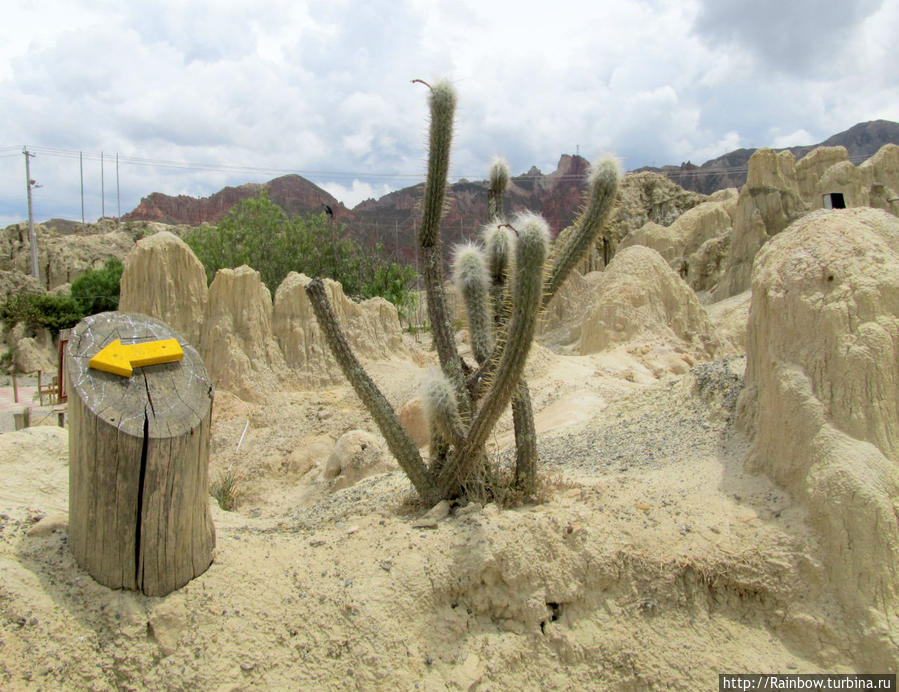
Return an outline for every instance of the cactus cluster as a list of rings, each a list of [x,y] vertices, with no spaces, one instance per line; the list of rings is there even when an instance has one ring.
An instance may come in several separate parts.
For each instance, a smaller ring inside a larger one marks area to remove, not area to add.
[[[537,464],[536,438],[530,397],[523,373],[540,313],[604,227],[615,198],[619,177],[618,164],[608,157],[591,167],[584,208],[571,233],[561,247],[551,247],[548,225],[540,216],[527,212],[505,219],[502,197],[510,181],[508,165],[499,158],[490,165],[488,195],[488,223],[482,231],[482,244],[458,247],[453,256],[453,280],[465,304],[475,365],[465,361],[458,352],[443,290],[443,257],[439,229],[445,198],[456,97],[455,90],[446,80],[429,87],[431,120],[427,179],[418,240],[433,339],[441,368],[428,373],[421,389],[431,432],[430,458],[426,464],[391,407],[353,355],[337,323],[320,280],[311,281],[306,290],[315,313],[337,362],[384,436],[388,446],[426,504],[462,496],[477,478],[492,477],[484,446],[499,417],[511,402],[516,445],[515,485],[526,495],[534,490]]]

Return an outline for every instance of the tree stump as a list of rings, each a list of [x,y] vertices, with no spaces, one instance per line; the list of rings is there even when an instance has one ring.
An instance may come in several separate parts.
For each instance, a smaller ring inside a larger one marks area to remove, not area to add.
[[[111,588],[138,590],[150,596],[166,595],[204,572],[212,562],[216,536],[209,511],[208,460],[213,390],[200,355],[162,322],[142,314],[111,312],[86,317],[72,332],[66,357],[67,390],[69,394],[69,437],[70,471],[69,504],[69,544],[78,564],[99,582]],[[185,353],[180,361],[135,368],[130,378],[89,367],[89,360],[103,348],[118,338],[125,345],[176,338]]]

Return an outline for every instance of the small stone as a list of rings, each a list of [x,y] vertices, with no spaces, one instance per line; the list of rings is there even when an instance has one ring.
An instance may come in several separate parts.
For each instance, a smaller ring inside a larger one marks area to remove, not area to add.
[[[450,503],[446,500],[442,500],[433,507],[424,515],[419,519],[412,523],[412,527],[417,528],[436,529],[438,522],[448,516],[450,509]]]
[[[26,531],[27,535],[32,536],[45,536],[57,530],[62,530],[68,527],[68,514],[64,513],[48,515],[39,520]]]
[[[463,516],[480,512],[483,508],[481,504],[477,502],[470,502],[470,503],[456,510],[456,516]]]
[[[251,671],[255,668],[256,664],[253,662],[242,662],[240,665],[242,671],[247,672]]]

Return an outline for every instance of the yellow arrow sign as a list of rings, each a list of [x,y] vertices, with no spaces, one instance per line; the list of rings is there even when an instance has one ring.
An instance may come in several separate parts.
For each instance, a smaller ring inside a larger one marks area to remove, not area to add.
[[[101,349],[89,362],[89,367],[125,377],[131,377],[134,368],[176,361],[183,358],[183,351],[177,339],[170,339],[124,345],[117,339]]]

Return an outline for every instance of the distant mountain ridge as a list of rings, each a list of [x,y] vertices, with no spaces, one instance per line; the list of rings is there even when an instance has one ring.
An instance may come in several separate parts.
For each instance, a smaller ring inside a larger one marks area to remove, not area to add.
[[[368,199],[349,209],[330,194],[302,176],[291,174],[262,183],[250,183],[236,187],[227,187],[208,197],[171,196],[155,192],[143,198],[135,209],[122,218],[126,220],[145,220],[176,224],[198,225],[205,222],[216,223],[239,200],[257,196],[262,189],[267,190],[272,200],[291,215],[321,212],[330,207],[336,221],[345,223],[353,236],[369,247],[381,243],[386,252],[409,261],[414,261],[416,251],[414,241],[423,189],[421,184],[394,191],[376,200]],[[505,197],[506,214],[526,209],[541,213],[547,220],[554,235],[572,223],[580,208],[588,162],[584,157],[562,154],[554,172],[545,174],[535,167],[513,178]],[[749,158],[756,149],[737,149],[698,166],[688,162],[678,166],[644,167],[635,172],[648,171],[664,175],[687,190],[707,194],[729,187],[741,187],[745,181]],[[447,245],[473,238],[486,219],[486,181],[461,180],[449,186],[446,211],[442,224]],[[852,161],[858,163],[872,155],[886,143],[899,143],[899,122],[877,120],[858,124],[817,144],[788,148],[798,158],[820,146],[846,146]]]
[[[262,183],[249,183],[236,187],[229,186],[207,197],[198,198],[185,195],[173,196],[155,192],[143,198],[134,210],[123,216],[125,221],[155,221],[175,225],[181,224],[199,225],[205,222],[217,223],[231,207],[242,199],[257,197],[262,190],[267,190],[271,198],[290,215],[303,214],[313,211],[322,211],[327,204],[332,210],[336,218],[345,218],[348,213],[346,207],[330,194],[302,176],[290,174]]]
[[[158,221],[163,223],[197,225],[205,222],[216,223],[235,204],[242,199],[254,197],[266,189],[271,199],[291,215],[323,212],[330,207],[335,221],[345,223],[353,236],[368,246],[380,244],[390,253],[410,261],[415,259],[414,236],[423,190],[423,183],[392,192],[377,200],[367,199],[349,210],[332,195],[301,176],[291,174],[261,184],[250,183],[237,187],[227,187],[207,197],[173,196],[155,192],[143,198],[135,209],[122,218],[127,221]],[[590,162],[579,156],[562,155],[555,171],[546,175],[534,166],[526,173],[513,178],[505,197],[506,212],[529,209],[542,214],[556,233],[571,223],[579,209],[583,193],[583,182]],[[486,222],[487,183],[462,180],[449,186],[447,207],[443,222],[447,243],[467,240],[475,235],[480,225]]]
[[[685,189],[707,194],[729,187],[740,187],[745,183],[749,159],[756,148],[742,148],[727,153],[698,166],[690,162],[683,163],[679,166],[669,165],[659,167],[642,167],[637,171],[649,171],[665,175]],[[798,160],[819,146],[844,146],[848,151],[850,160],[857,164],[872,156],[886,143],[899,144],[899,123],[885,120],[876,120],[856,124],[847,130],[832,136],[821,143],[783,148],[776,151],[791,151]]]

